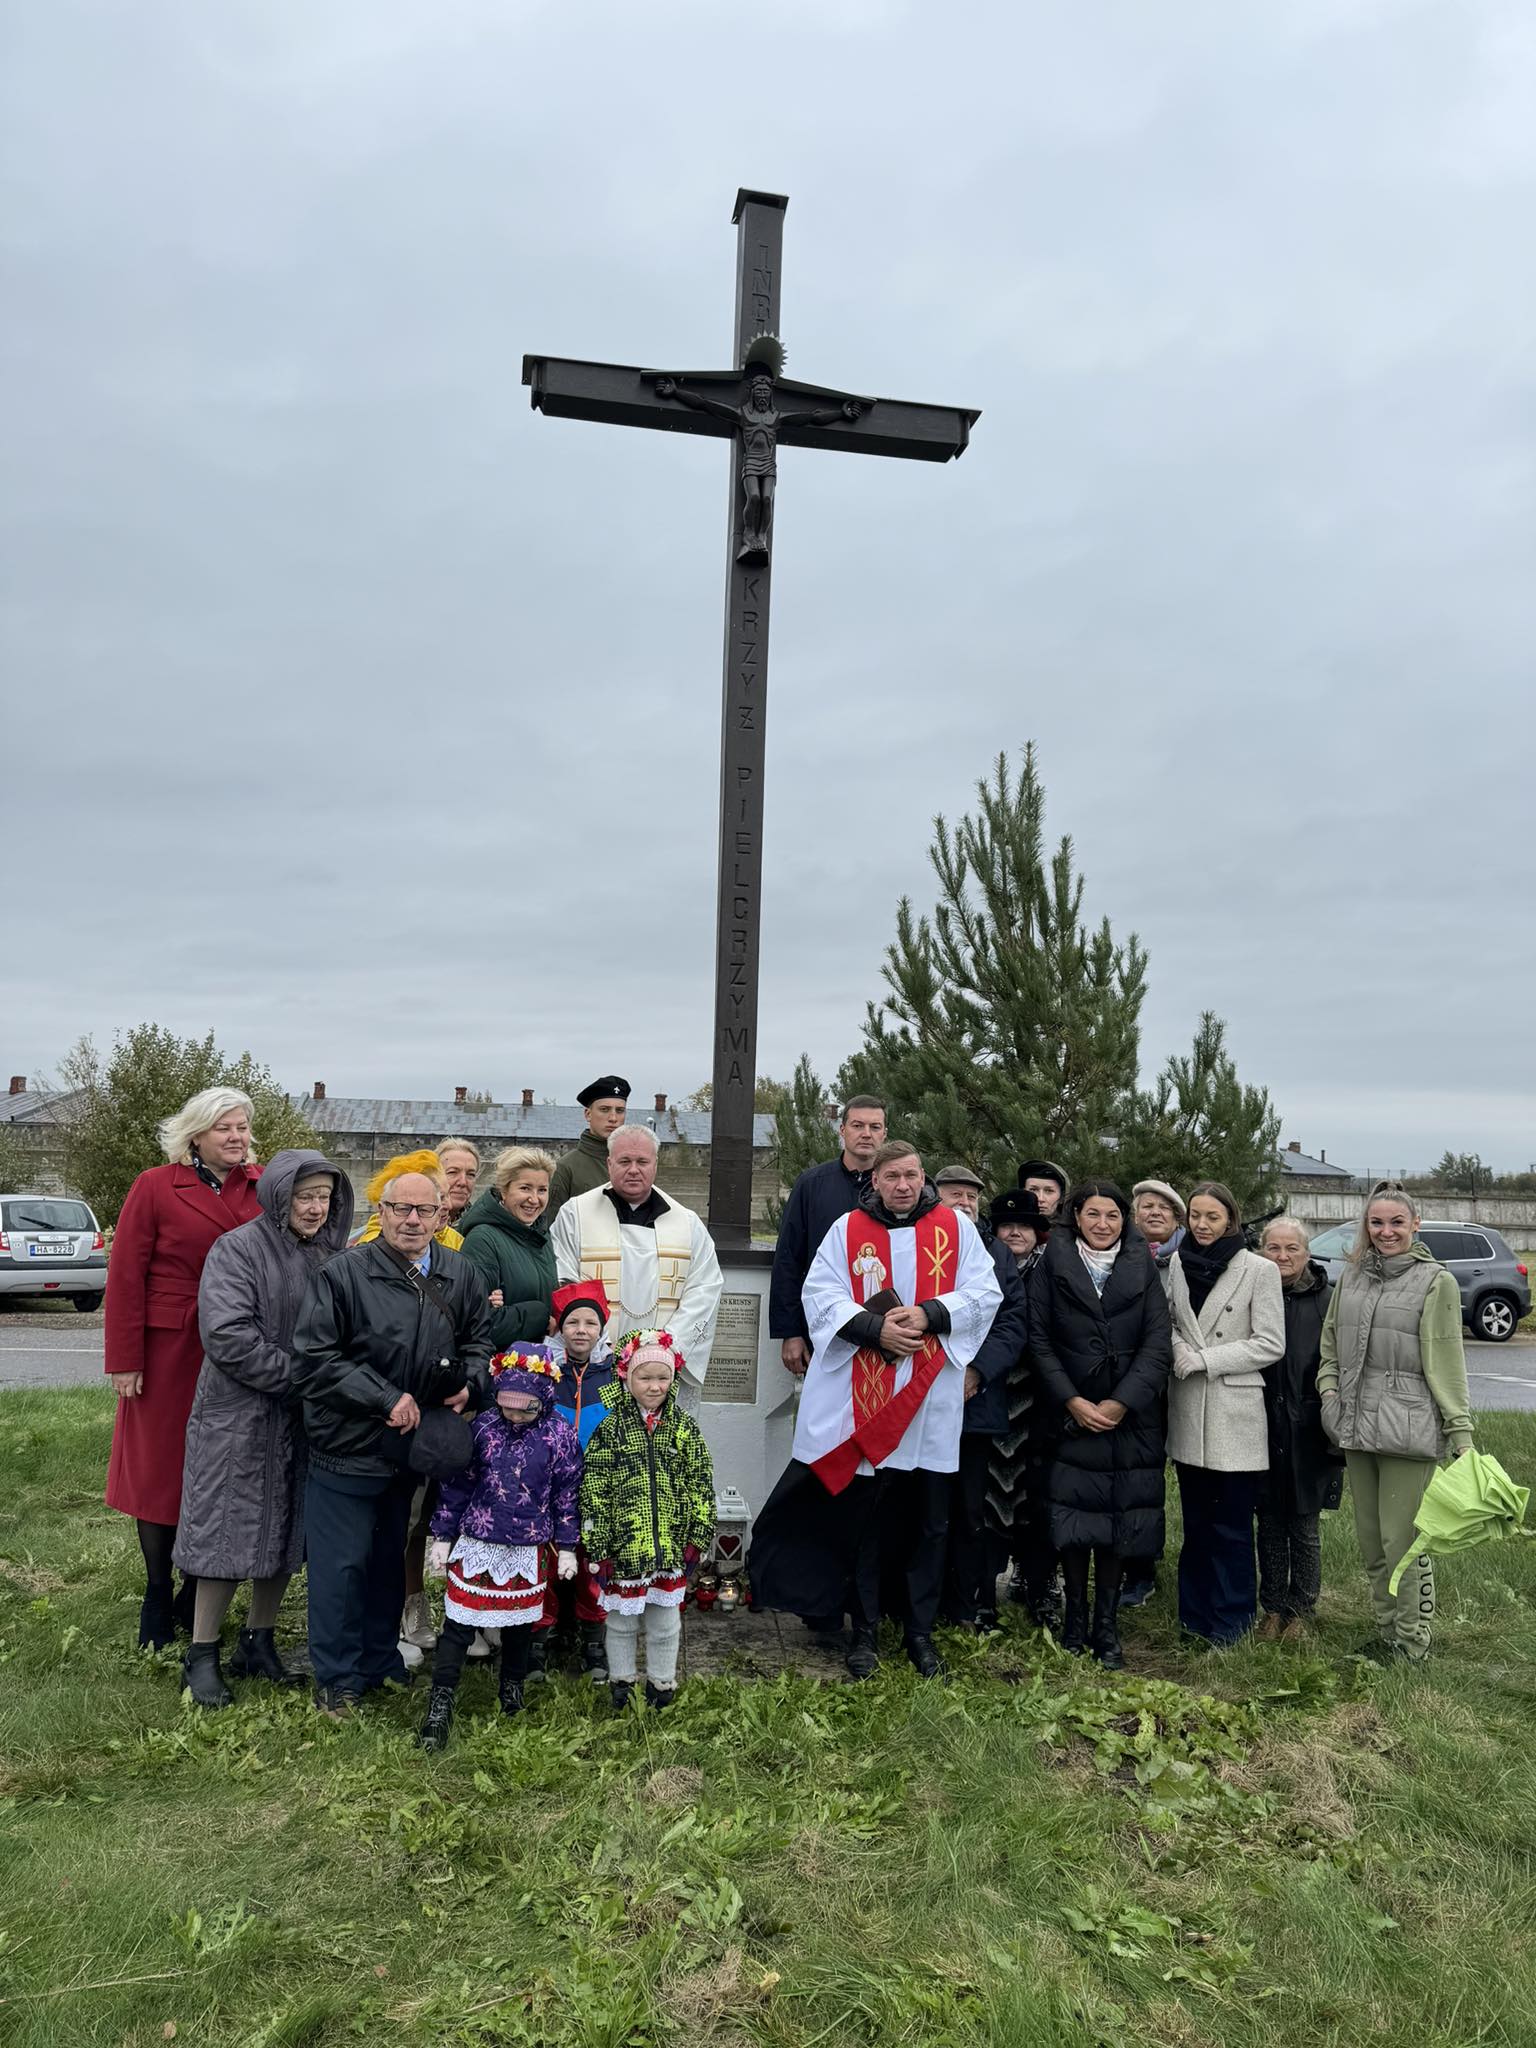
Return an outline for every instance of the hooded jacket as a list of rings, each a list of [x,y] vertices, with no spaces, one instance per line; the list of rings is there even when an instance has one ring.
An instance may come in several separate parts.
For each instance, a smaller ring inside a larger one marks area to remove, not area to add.
[[[431,1520],[432,1535],[443,1540],[461,1537],[512,1548],[553,1542],[563,1548],[575,1548],[579,1534],[578,1497],[583,1462],[575,1431],[556,1406],[556,1387],[546,1375],[517,1373],[508,1376],[519,1391],[534,1394],[541,1404],[538,1420],[514,1427],[494,1404],[476,1416],[471,1427],[475,1453],[467,1467],[441,1481],[438,1503]]]
[[[220,1238],[209,1251],[198,1293],[198,1322],[204,1355],[188,1426],[175,1562],[189,1575],[236,1579],[273,1576],[296,1570],[303,1557],[302,1446],[292,1391],[291,1341],[309,1277],[346,1245],[354,1199],[347,1175],[317,1151],[295,1150],[276,1153],[255,1188],[261,1216]],[[302,1243],[286,1226],[293,1189],[299,1179],[323,1171],[334,1180],[330,1211],[315,1239]]]
[[[464,1256],[482,1276],[487,1293],[500,1288],[505,1299],[502,1308],[487,1307],[488,1327],[493,1348],[499,1350],[521,1343],[543,1341],[551,1315],[550,1297],[557,1284],[555,1257],[543,1216],[530,1226],[519,1221],[504,1205],[492,1187],[479,1195],[459,1219]]]
[[[411,1278],[381,1240],[347,1249],[312,1276],[301,1306],[293,1344],[293,1385],[304,1401],[304,1423],[313,1463],[323,1469],[369,1477],[396,1476],[400,1464],[381,1447],[392,1409],[406,1392],[421,1406],[436,1406],[467,1385],[470,1411],[484,1407],[489,1399],[488,1361],[491,1353],[483,1279],[462,1255],[437,1244],[432,1247],[428,1288]]]
[[[611,1390],[609,1411],[587,1441],[581,1489],[582,1538],[592,1563],[612,1561],[621,1580],[682,1572],[688,1545],[703,1553],[713,1539],[715,1524],[714,1478],[710,1454],[697,1424],[679,1408],[675,1380],[661,1407],[655,1431],[648,1430],[642,1410],[621,1381]]]
[[[576,1429],[583,1450],[610,1407],[614,1396],[608,1391],[619,1386],[612,1348],[606,1335],[600,1336],[591,1357],[583,1368],[574,1365],[566,1355],[562,1338],[557,1334],[547,1340],[547,1347],[561,1367],[562,1377],[555,1390],[556,1408]]]

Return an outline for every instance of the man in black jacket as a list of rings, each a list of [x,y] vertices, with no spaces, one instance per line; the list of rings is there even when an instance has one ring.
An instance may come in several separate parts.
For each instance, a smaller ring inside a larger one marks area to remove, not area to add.
[[[335,1718],[350,1711],[363,1694],[407,1675],[397,1647],[404,1592],[404,1545],[417,1475],[407,1465],[410,1435],[421,1426],[423,1411],[446,1408],[459,1415],[489,1402],[487,1313],[483,1280],[464,1258],[432,1241],[441,1213],[442,1193],[429,1176],[411,1173],[399,1175],[382,1190],[379,1237],[338,1256],[311,1276],[294,1336],[292,1384],[303,1403],[309,1462],[306,1499],[309,1641],[318,1705]]]
[[[874,1156],[886,1139],[886,1110],[878,1099],[868,1095],[852,1097],[843,1109],[840,1125],[841,1156],[807,1169],[797,1177],[786,1203],[779,1229],[771,1277],[769,1304],[770,1336],[781,1340],[781,1358],[786,1369],[797,1377],[804,1375],[812,1353],[800,1294],[812,1261],[832,1223],[855,1209],[868,1182]]]
[[[934,1178],[940,1201],[975,1222],[990,1253],[1003,1298],[984,1343],[965,1373],[965,1403],[958,1467],[951,1484],[943,1614],[950,1623],[980,1631],[997,1627],[996,1584],[1007,1545],[986,1508],[992,1445],[1009,1427],[1008,1382],[1027,1346],[1028,1300],[1025,1284],[1010,1249],[996,1238],[980,1210],[982,1181],[970,1168],[958,1164],[944,1167]]]

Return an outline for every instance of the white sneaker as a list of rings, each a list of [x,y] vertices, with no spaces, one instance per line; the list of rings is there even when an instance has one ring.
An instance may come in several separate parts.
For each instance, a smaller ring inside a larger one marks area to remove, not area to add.
[[[415,1669],[424,1662],[423,1650],[402,1634],[397,1645],[400,1656],[407,1669]]]
[[[402,1638],[424,1651],[435,1648],[437,1637],[431,1608],[426,1595],[421,1593],[410,1596],[405,1602],[400,1632]]]
[[[487,1631],[477,1631],[466,1653],[468,1660],[485,1660],[495,1655],[495,1646]]]

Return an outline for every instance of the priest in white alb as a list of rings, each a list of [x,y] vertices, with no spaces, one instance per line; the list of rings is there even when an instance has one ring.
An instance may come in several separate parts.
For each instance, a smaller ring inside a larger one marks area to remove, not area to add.
[[[967,1370],[983,1343],[1002,1298],[993,1262],[970,1219],[941,1203],[912,1145],[892,1139],[875,1155],[870,1182],[857,1207],[830,1227],[809,1269],[801,1296],[813,1350],[801,1393],[791,1463],[755,1522],[749,1565],[754,1606],[788,1609],[809,1618],[852,1613],[848,1669],[865,1678],[876,1668],[882,1565],[896,1568],[904,1585],[903,1623],[908,1657],[925,1677],[942,1670],[931,1639],[943,1582],[951,1475],[958,1469],[964,1403],[975,1386]]]
[[[696,1408],[707,1369],[724,1282],[712,1238],[699,1216],[655,1185],[659,1152],[656,1134],[644,1124],[620,1126],[608,1139],[609,1182],[566,1201],[550,1230],[559,1281],[601,1280],[612,1309],[606,1334],[616,1349],[625,1332],[660,1327],[670,1331],[686,1363],[678,1378],[678,1400],[686,1410]]]

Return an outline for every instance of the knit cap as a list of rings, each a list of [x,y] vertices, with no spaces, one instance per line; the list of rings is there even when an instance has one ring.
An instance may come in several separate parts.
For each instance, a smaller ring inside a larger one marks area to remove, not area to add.
[[[1173,1210],[1181,1224],[1186,1220],[1186,1204],[1170,1184],[1160,1180],[1146,1179],[1136,1183],[1132,1191],[1132,1201],[1145,1193],[1152,1193],[1163,1198]]]
[[[493,1356],[489,1363],[493,1392],[498,1395],[505,1390],[536,1398],[546,1413],[553,1403],[555,1388],[562,1376],[561,1368],[546,1345],[527,1344],[508,1349]]]
[[[629,1332],[622,1340],[615,1359],[615,1369],[618,1375],[626,1380],[633,1367],[649,1363],[663,1363],[671,1367],[675,1375],[684,1365],[684,1358],[671,1333],[663,1328]]]

